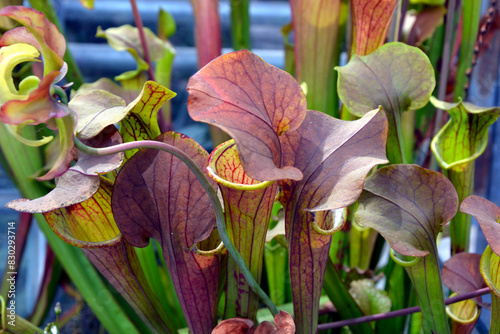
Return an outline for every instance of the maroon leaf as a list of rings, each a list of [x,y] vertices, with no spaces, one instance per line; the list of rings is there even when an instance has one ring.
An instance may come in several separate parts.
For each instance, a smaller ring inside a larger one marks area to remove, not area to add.
[[[284,311],[280,311],[274,318],[275,325],[267,321],[265,321],[259,324],[253,333],[254,334],[294,334],[296,328],[292,316],[288,313]]]
[[[65,207],[82,202],[93,196],[99,187],[99,176],[93,176],[85,175],[79,172],[70,169],[64,174],[56,180],[56,188],[44,196],[33,200],[23,199],[18,199],[10,202],[5,206],[17,211],[36,213],[46,212]]]
[[[497,205],[486,199],[474,195],[466,198],[462,203],[460,209],[461,212],[474,216],[477,220],[493,252],[500,256],[500,226],[499,222],[500,214],[500,209]]]
[[[312,333],[316,332],[319,300],[321,292],[325,269],[330,247],[331,235],[320,234],[313,227],[314,220],[322,229],[330,229],[332,225],[331,211],[319,211],[336,209],[352,204],[360,194],[366,174],[375,166],[387,162],[385,158],[385,144],[387,133],[387,120],[382,110],[373,110],[359,120],[351,122],[338,120],[316,111],[309,111],[301,127],[296,131],[285,134],[282,140],[285,164],[295,166],[302,171],[304,177],[302,181],[280,181],[284,193],[281,200],[285,209],[286,234],[289,253],[289,262],[295,318],[299,332]]]
[[[295,334],[295,325],[293,319],[290,314],[284,311],[281,311],[275,316],[274,321],[275,325],[267,321],[261,322],[255,329],[253,326],[253,321],[243,318],[233,318],[224,320],[213,329],[212,334],[225,334],[229,333],[234,334]]]
[[[447,261],[445,263],[442,271],[443,283],[450,289],[458,294],[464,294],[487,286],[480,272],[480,261],[482,255],[462,252],[454,255]],[[478,297],[478,301],[480,301],[481,297]]]
[[[174,331],[170,320],[151,289],[142,270],[134,248],[124,241],[113,218],[111,210],[111,196],[113,185],[109,180],[102,178],[98,191],[90,198],[82,202],[44,213],[45,218],[48,224],[55,234],[64,241],[74,246],[82,248],[85,254],[107,280],[120,294],[141,318],[148,327],[154,331],[169,333]]]
[[[198,180],[183,162],[166,152],[150,149],[138,152],[125,164],[117,177],[113,192],[112,203],[114,217],[122,234],[129,243],[137,247],[147,247],[150,237],[158,240],[161,244],[165,260],[171,276],[190,330],[195,333],[209,333],[216,321],[219,261],[217,256],[202,256],[189,251],[190,247],[209,236],[213,229],[215,221],[210,201]],[[208,154],[193,140],[177,133],[170,132],[159,136],[158,140],[172,145],[184,151],[202,168],[206,166]]]
[[[87,175],[104,174],[112,171],[118,168],[122,163],[124,159],[124,155],[123,152],[102,156],[97,156],[89,155],[79,151],[79,155],[77,164],[70,168]],[[87,141],[83,142],[90,147],[98,147],[100,148],[112,146],[122,143],[122,139],[118,131],[114,125],[111,125],[107,127],[96,136]]]
[[[458,207],[458,196],[452,184],[443,174],[414,165],[392,165],[380,169],[366,180],[364,190],[359,199],[359,206],[356,213],[356,219],[359,225],[377,230],[386,240],[395,252],[399,253],[398,258],[402,255],[416,258],[409,262],[405,268],[414,286],[419,303],[422,308],[422,325],[425,333],[449,333],[448,322],[446,315],[442,282],[439,268],[436,239],[442,225],[447,223],[454,217]]]
[[[284,192],[286,196],[291,196],[291,190],[295,189],[295,196],[300,196],[299,208],[314,211],[331,210],[348,206],[354,202],[361,192],[365,176],[376,165],[387,163],[385,152],[385,141],[387,137],[387,120],[382,110],[373,110],[357,121],[348,122],[333,118],[316,111],[309,110],[302,126],[296,131],[284,135],[281,141],[285,164],[294,166],[303,172],[304,178],[301,182],[293,182],[281,181],[285,186]],[[285,187],[293,184],[293,188]]]
[[[445,6],[430,6],[426,7],[416,15],[416,19],[413,25],[407,38],[407,44],[415,46],[418,46],[433,34],[437,27],[443,23],[443,18],[447,10]]]
[[[218,57],[198,72],[189,80],[187,89],[189,93],[188,108],[189,114],[194,120],[206,122],[220,128],[235,139],[246,173],[254,179],[259,181],[286,179],[300,180],[302,175],[296,168],[282,163],[279,138],[283,133],[297,129],[306,115],[306,102],[304,94],[296,81],[287,73],[264,62],[261,58],[246,50],[242,50]]]
[[[403,255],[422,257],[430,254],[437,255],[436,238],[441,229],[441,225],[448,223],[455,215],[458,205],[458,196],[451,183],[443,174],[412,165],[394,165],[383,168],[366,180],[363,193],[360,198],[360,205],[356,213],[357,221],[361,226],[373,228],[381,234],[395,251]]]
[[[211,333],[214,334],[226,334],[228,333],[239,334],[252,333],[253,321],[243,318],[232,318],[223,321],[215,327]]]
[[[274,318],[274,322],[276,326],[276,331],[271,332],[267,332],[265,333],[286,334],[291,334],[295,333],[295,325],[293,319],[290,314],[284,311],[280,311]],[[259,330],[260,324],[257,329],[256,333],[259,333]]]

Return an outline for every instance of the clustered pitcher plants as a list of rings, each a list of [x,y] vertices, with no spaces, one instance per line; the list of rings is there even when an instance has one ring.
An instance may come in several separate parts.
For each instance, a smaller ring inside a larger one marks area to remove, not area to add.
[[[210,124],[215,147],[210,154],[194,140],[171,129],[169,100],[177,95],[169,89],[174,50],[168,39],[175,25],[167,12],[160,12],[158,34],[142,26],[135,2],[131,1],[137,27],[126,26],[97,31],[114,48],[132,53],[138,68],[115,77],[84,85],[48,3],[34,0],[31,7],[9,6],[0,9],[0,16],[10,24],[0,39],[0,132],[1,160],[25,198],[8,202],[7,207],[36,217],[55,255],[45,271],[58,284],[55,263],[61,264],[76,289],[110,333],[286,333],[310,333],[342,327],[345,333],[471,333],[483,305],[480,295],[492,292],[490,333],[498,333],[500,324],[499,227],[500,208],[474,193],[474,161],[486,149],[488,127],[496,121],[500,108],[480,108],[464,101],[470,73],[465,68],[478,62],[479,15],[470,23],[463,17],[459,64],[451,62],[454,15],[479,8],[473,1],[439,1],[353,0],[291,1],[293,25],[284,28],[287,71],[274,67],[249,50],[247,2],[232,1],[233,42],[236,51],[221,55],[220,26],[216,1],[193,1],[200,70],[189,79],[187,108],[191,119]],[[47,302],[28,320],[10,313],[15,301],[0,290],[2,333],[40,333]],[[482,256],[468,253],[471,215],[478,219],[490,245]],[[416,15],[415,26],[425,25],[425,36],[399,35],[401,16]],[[452,258],[441,269],[437,247],[444,228],[451,236]],[[425,141],[415,142],[416,130],[427,133],[434,161],[418,161],[413,149],[421,150]],[[456,66],[457,91],[446,101],[448,69]],[[484,39],[496,12],[493,2],[479,34]],[[348,45],[349,62],[336,67],[342,45]],[[384,242],[390,247],[388,264],[379,265]],[[442,59],[432,54],[442,36]],[[59,320],[46,326],[45,332],[58,332]],[[352,35],[345,40],[348,14]],[[457,296],[448,297],[444,284]],[[272,316],[265,321],[264,306]],[[293,45],[287,35],[293,31]]]

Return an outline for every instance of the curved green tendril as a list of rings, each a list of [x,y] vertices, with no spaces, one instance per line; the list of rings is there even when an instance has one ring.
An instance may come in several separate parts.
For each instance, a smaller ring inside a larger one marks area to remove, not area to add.
[[[255,293],[259,296],[269,309],[274,317],[280,312],[271,300],[258,284],[239,253],[229,238],[226,227],[222,207],[216,192],[209,182],[200,168],[185,152],[171,145],[156,141],[148,140],[126,143],[104,148],[94,148],[87,146],[74,137],[75,146],[81,151],[90,155],[95,155],[99,156],[113,154],[133,149],[150,148],[161,150],[174,155],[187,165],[197,178],[211,200],[215,214],[217,227],[220,237],[228,252],[239,267],[248,284]]]
[[[404,260],[399,257],[398,256],[396,252],[391,248],[390,251],[390,257],[398,264],[404,267],[410,267],[418,263],[420,259],[420,257],[413,257],[413,259],[411,260]]]
[[[57,95],[59,98],[61,103],[65,105],[69,104],[68,103],[68,98],[66,92],[59,86],[53,85],[52,87],[54,90],[54,95]]]

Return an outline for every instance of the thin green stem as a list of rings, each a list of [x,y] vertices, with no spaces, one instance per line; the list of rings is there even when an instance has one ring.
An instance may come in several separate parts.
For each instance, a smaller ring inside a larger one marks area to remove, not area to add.
[[[451,50],[453,46],[452,43],[452,38],[455,18],[454,20],[456,8],[456,1],[449,1],[446,17],[445,40],[443,49],[442,62],[439,78],[438,99],[444,101],[446,97],[446,93],[450,62]],[[433,133],[433,137],[435,137],[441,128],[443,117],[443,110],[437,108]],[[430,168],[437,171],[438,165],[437,160],[432,153],[431,156]]]
[[[227,231],[222,207],[215,189],[211,185],[201,169],[186,153],[179,149],[168,144],[156,141],[146,140],[126,143],[104,148],[94,148],[87,146],[74,137],[75,145],[78,149],[87,154],[100,156],[113,154],[133,149],[146,148],[151,148],[160,150],[174,155],[187,165],[197,178],[211,200],[215,214],[218,231],[221,239],[230,255],[239,267],[247,282],[251,288],[264,302],[274,316],[280,312],[266,293],[262,290],[256,281],[239,253],[229,238]]]
[[[412,307],[390,312],[372,315],[339,321],[331,323],[324,324],[318,325],[318,331],[321,331],[330,329],[341,328],[345,326],[351,326],[364,323],[408,315],[417,312],[421,312],[420,306]],[[450,298],[445,301],[445,304],[448,305],[469,299],[470,299],[490,293],[490,289],[488,287],[479,289],[466,294],[460,295]]]
[[[465,87],[468,80],[467,71],[471,66],[474,53],[474,47],[478,36],[480,17],[481,17],[480,13],[482,4],[482,1],[472,0],[464,0],[462,13],[463,17],[462,22],[462,37],[460,51],[460,57],[459,57],[454,90],[454,99],[456,100],[460,97],[465,101]]]
[[[474,186],[475,160],[474,160],[458,168],[443,169],[442,171],[452,183],[457,191],[460,203],[474,193]],[[451,255],[461,252],[468,252],[470,241],[470,232],[472,220],[472,216],[461,212],[458,212],[450,223],[451,249]]]
[[[236,52],[236,50],[246,49],[250,49],[250,44],[249,21],[250,21],[249,14],[249,0],[231,0],[231,22],[232,32],[233,48]]]
[[[401,16],[402,0],[398,0],[395,10],[393,14],[393,19],[391,25],[391,36],[388,38],[393,39],[390,41],[397,42],[399,39]]]
[[[495,293],[491,293],[491,314],[490,329],[490,333],[499,333],[500,331],[500,321],[498,321],[498,316],[500,313],[500,297],[498,297]]]
[[[59,86],[54,86],[56,85],[52,86],[54,89],[54,95],[57,95],[59,98],[62,104],[67,105],[68,103],[68,99],[67,95],[63,89]]]

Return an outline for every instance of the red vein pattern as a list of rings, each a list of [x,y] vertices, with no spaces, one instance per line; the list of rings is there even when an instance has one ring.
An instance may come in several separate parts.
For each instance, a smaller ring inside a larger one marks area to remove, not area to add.
[[[323,235],[313,229],[313,219],[324,230],[332,227],[331,210],[347,206],[353,203],[361,192],[364,180],[368,172],[376,165],[386,163],[385,152],[385,144],[387,136],[387,119],[382,111],[374,110],[359,120],[350,122],[339,120],[315,111],[309,111],[301,127],[296,131],[283,136],[282,141],[285,163],[296,166],[303,172],[304,179],[298,182],[292,181],[280,181],[283,193],[281,198],[285,211],[286,236],[289,254],[289,263],[294,309],[294,315],[298,333],[316,333],[318,309],[324,275],[330,247],[331,235]]]
[[[243,169],[234,140],[222,144],[213,151],[209,160],[210,171],[214,172],[220,177],[232,184],[218,184],[223,196],[225,217],[228,234],[258,283],[260,282],[262,271],[265,241],[273,205],[277,191],[277,183],[275,182],[265,188],[257,190],[245,190],[239,185],[253,185],[261,183],[250,178]],[[225,318],[242,317],[255,321],[259,304],[259,297],[251,290],[239,268],[232,259],[228,257],[227,270],[227,278]]]
[[[112,183],[103,178],[99,189],[91,198],[83,202],[45,213],[44,216],[52,230],[64,241],[74,246],[82,248],[85,254],[107,280],[129,304],[151,330],[158,331],[171,332],[163,319],[168,317],[161,308],[155,307],[160,304],[147,282],[134,250],[121,236],[112,215],[111,204]]]
[[[216,255],[202,256],[189,251],[190,247],[209,237],[214,227],[215,217],[209,198],[195,176],[183,162],[168,153],[151,149],[147,149],[137,153],[126,163],[118,175],[114,187],[112,199],[113,214],[124,237],[129,243],[137,247],[147,247],[150,237],[155,239],[162,245],[163,255],[191,333],[209,333],[215,324],[217,312],[217,302],[219,267],[219,259]],[[202,169],[206,166],[208,153],[192,139],[178,133],[168,132],[160,136],[157,140],[173,145],[187,153]]]
[[[353,20],[353,44],[352,52],[358,55],[368,55],[374,51],[384,43],[388,28],[395,8],[398,0],[351,0],[351,9]]]
[[[295,79],[285,72],[264,62],[261,58],[247,50],[243,50],[226,54],[214,60],[198,72],[189,80],[187,89],[189,93],[188,106],[189,115],[195,120],[208,123],[220,128],[231,136],[236,142],[241,159],[247,174],[256,180],[300,179],[302,175],[295,167],[282,165],[279,136],[286,132],[295,130],[302,122],[306,113],[306,103],[304,94]]]

